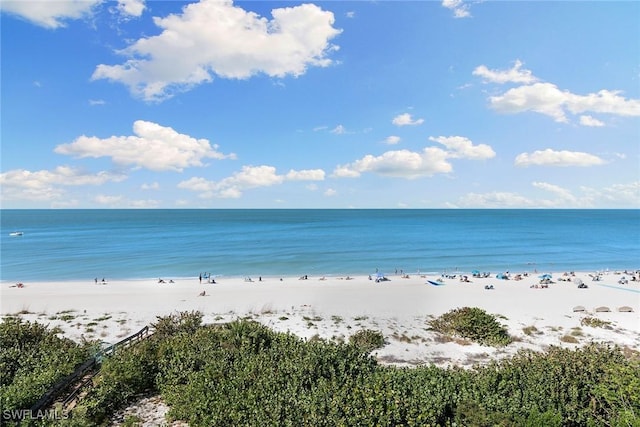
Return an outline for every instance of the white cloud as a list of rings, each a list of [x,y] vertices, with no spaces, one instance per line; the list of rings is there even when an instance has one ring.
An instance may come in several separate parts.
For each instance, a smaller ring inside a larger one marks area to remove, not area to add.
[[[217,151],[217,145],[211,146],[207,139],[197,139],[177,132],[173,129],[150,122],[139,120],[133,123],[133,136],[113,136],[103,139],[96,137],[79,136],[73,143],[59,145],[53,150],[57,153],[82,158],[111,157],[116,164],[125,166],[132,165],[156,171],[182,171],[185,167],[203,166],[203,160],[207,158],[219,159],[230,158],[235,158],[235,154],[225,155]]]
[[[591,116],[587,115],[582,115],[579,120],[581,125],[591,127],[600,127],[605,126],[603,122]]]
[[[566,122],[567,119],[563,108],[567,98],[568,93],[560,91],[555,85],[548,83],[538,83],[511,89],[502,95],[498,96],[493,96],[489,98],[490,104],[492,108],[499,112],[511,114],[529,111],[532,111],[547,115],[559,122]]]
[[[356,12],[354,11],[350,11],[346,12],[345,16],[348,18],[354,18],[356,16]]]
[[[159,201],[151,199],[130,199],[120,195],[108,195],[100,194],[93,197],[93,202],[104,206],[113,207],[121,207],[137,209],[143,209],[156,208],[160,205]]]
[[[620,95],[621,91],[615,91],[601,90],[596,93],[592,93],[585,95],[577,95],[566,92],[567,94],[566,106],[569,111],[575,114],[579,114],[584,112],[588,112],[604,113],[623,116],[640,116],[640,99],[626,99]]]
[[[301,170],[299,171],[291,170],[285,175],[278,175],[274,166],[261,165],[263,166],[243,166],[242,170],[220,181],[210,181],[200,177],[194,177],[190,179],[179,183],[178,188],[184,189],[200,193],[200,197],[205,198],[237,198],[241,197],[244,191],[249,189],[261,187],[268,187],[280,184],[287,180],[290,181],[316,181],[323,180],[325,173],[321,170]]]
[[[454,169],[447,159],[454,158],[463,158],[475,160],[492,158],[496,155],[491,147],[485,144],[473,145],[472,141],[464,137],[457,136],[441,137],[429,137],[431,141],[437,142],[445,146],[446,150],[436,147],[427,147],[420,153],[407,150],[388,151],[379,156],[367,155],[352,163],[344,165],[338,165],[333,172],[333,176],[343,178],[355,178],[366,172],[376,173],[380,175],[405,178],[410,179],[442,173],[449,173]]]
[[[465,4],[463,0],[442,0],[442,6],[449,9],[453,11],[455,18],[464,18],[471,17],[471,15],[468,4]]]
[[[8,200],[53,201],[61,198],[65,192],[63,187],[68,186],[101,185],[108,182],[119,182],[126,179],[125,175],[103,172],[91,174],[66,166],[60,166],[52,170],[42,170],[33,172],[21,169],[13,170],[0,174],[0,182],[2,198]]]
[[[19,16],[39,26],[50,29],[54,29],[64,27],[66,20],[82,18],[91,14],[94,7],[104,0],[68,0],[64,1],[52,0],[47,1],[7,0],[3,0],[0,4],[1,11]]]
[[[329,188],[324,193],[323,192],[324,196],[331,197],[337,195],[337,191],[335,189]]]
[[[511,114],[532,111],[552,117],[556,122],[567,122],[566,112],[577,114],[588,112],[603,113],[624,116],[640,116],[640,99],[626,99],[618,94],[621,92],[602,90],[598,92],[585,95],[578,95],[565,91],[561,91],[556,85],[549,83],[535,83],[535,84],[513,88],[501,95],[489,97],[491,107],[499,112]]]
[[[613,206],[623,206],[627,207],[632,206],[636,208],[640,208],[640,180],[626,184],[616,184],[606,187],[600,189],[596,189],[587,187],[582,187],[581,190],[592,200],[600,205]]]
[[[339,125],[330,131],[330,132],[334,134],[338,134],[339,135],[347,133],[347,132],[346,128],[342,125]]]
[[[337,177],[359,177],[362,173],[369,172],[385,176],[399,177],[410,179],[425,176],[431,176],[438,173],[447,173],[452,171],[452,166],[447,160],[447,152],[439,148],[433,147],[427,147],[421,153],[413,152],[408,150],[388,151],[379,156],[367,155],[360,159],[350,164],[344,165],[339,165],[334,171],[333,175]]]
[[[411,114],[407,113],[403,113],[393,118],[392,123],[397,126],[418,125],[422,124],[425,120],[421,118],[419,119],[413,119]]]
[[[349,164],[345,165],[340,165],[335,168],[332,176],[340,178],[356,178],[361,175],[360,171],[355,170],[352,165]]]
[[[294,170],[291,170],[287,173],[286,178],[287,180],[298,181],[321,181],[325,179],[325,174],[324,170],[320,169],[316,169],[312,170],[302,170],[298,171]]]
[[[475,193],[470,193],[459,199],[457,205],[461,207],[490,208],[498,208],[533,207],[537,205],[532,201],[516,193],[495,191],[493,192],[481,194]]]
[[[118,0],[118,9],[121,14],[134,17],[140,17],[145,8],[145,0]]]
[[[328,54],[338,48],[328,42],[342,31],[333,27],[335,15],[312,4],[306,4],[272,10],[273,19],[269,20],[235,6],[231,0],[202,0],[184,7],[181,14],[173,14],[163,18],[155,18],[154,23],[163,31],[158,35],[141,39],[119,52],[129,58],[122,65],[98,65],[91,79],[107,79],[125,84],[134,95],[148,101],[160,101],[172,96],[176,92],[188,90],[194,86],[211,81],[214,75],[224,78],[245,79],[260,73],[273,77],[298,76],[304,74],[309,66],[327,67],[333,63]]]
[[[440,143],[448,149],[448,157],[455,158],[480,159],[487,159],[495,157],[496,154],[490,146],[485,144],[473,145],[472,141],[465,137],[457,136],[444,137],[443,135],[438,137],[429,137],[429,140]]]
[[[100,100],[89,100],[89,105],[92,106],[100,105],[104,105],[107,103],[103,100],[99,99]]]
[[[101,205],[119,205],[124,200],[124,196],[117,196],[105,195],[99,194],[99,195],[94,196],[93,201]]]
[[[394,145],[398,144],[401,140],[402,139],[398,136],[392,135],[386,138],[384,142],[389,145]]]
[[[145,191],[150,190],[156,190],[160,189],[160,186],[158,182],[154,182],[149,184],[146,183],[142,184],[140,188]]]
[[[475,68],[472,74],[476,76],[482,77],[485,82],[499,83],[502,84],[510,82],[528,84],[538,81],[538,79],[534,76],[530,70],[523,69],[521,68],[523,64],[520,60],[516,60],[513,67],[508,70],[490,70],[485,65],[481,65]]]
[[[552,149],[546,149],[544,150],[538,150],[531,153],[522,153],[517,156],[514,164],[519,167],[536,166],[558,166],[562,167],[571,166],[592,166],[604,164],[604,160],[594,155],[582,152],[562,151],[556,151]]]
[[[557,185],[544,182],[534,182],[531,184],[535,187],[551,193],[555,195],[562,200],[569,202],[574,202],[578,199],[568,190]]]
[[[543,182],[533,182],[532,186],[550,193],[554,197],[547,199],[539,199],[529,198],[517,193],[496,191],[482,194],[470,193],[460,198],[455,207],[480,208],[582,208],[597,207],[602,208],[640,206],[640,181],[625,184],[616,184],[601,188],[580,187],[580,195],[575,195],[569,190],[554,184]]]
[[[127,203],[128,207],[135,209],[152,209],[157,208],[160,204],[161,203],[157,200],[149,199],[146,199],[142,200],[127,200]]]

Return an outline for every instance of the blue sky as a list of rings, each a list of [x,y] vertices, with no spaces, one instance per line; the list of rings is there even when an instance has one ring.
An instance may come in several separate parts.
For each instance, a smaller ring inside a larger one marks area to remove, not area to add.
[[[306,3],[288,2],[94,0],[68,1],[2,0],[1,151],[1,202],[3,208],[640,208],[640,3],[634,2],[335,1]]]

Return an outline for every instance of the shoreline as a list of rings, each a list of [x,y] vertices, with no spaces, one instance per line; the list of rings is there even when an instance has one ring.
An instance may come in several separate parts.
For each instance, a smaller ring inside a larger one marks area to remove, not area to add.
[[[310,276],[305,280],[295,277],[264,276],[247,283],[242,277],[216,277],[217,284],[199,283],[198,277],[165,279],[165,283],[158,283],[158,279],[112,280],[103,285],[90,281],[67,281],[25,282],[22,289],[10,283],[0,283],[2,317],[17,316],[25,320],[41,322],[59,330],[73,340],[97,340],[113,343],[164,316],[183,311],[201,311],[204,323],[219,323],[241,319],[255,320],[277,331],[289,332],[304,339],[315,337],[344,341],[361,328],[382,331],[387,344],[372,354],[382,363],[405,366],[431,363],[441,366],[470,366],[513,355],[520,349],[543,351],[553,344],[573,348],[593,342],[609,343],[640,352],[640,281],[632,281],[629,273],[611,272],[602,275],[602,280],[595,282],[588,272],[554,273],[548,287],[542,287],[540,275],[531,274],[519,280],[497,279],[495,275],[480,278],[468,276],[469,282],[461,281],[459,273],[450,278],[427,274],[387,275],[390,280],[377,282],[367,275],[339,276]],[[464,306],[477,307],[497,316],[516,341],[505,348],[494,348],[440,336],[429,328],[429,321],[450,310]],[[581,280],[589,288],[579,289],[576,280]],[[585,322],[585,318],[595,319],[597,327]],[[619,312],[620,307],[630,307],[634,312]],[[444,281],[437,287],[428,283],[440,279]],[[629,282],[620,285],[623,275]],[[580,305],[585,311],[573,311]],[[607,306],[608,312],[598,311]]]

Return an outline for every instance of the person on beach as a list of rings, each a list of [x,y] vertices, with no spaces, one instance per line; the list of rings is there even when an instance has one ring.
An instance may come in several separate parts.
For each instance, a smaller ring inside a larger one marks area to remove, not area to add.
[[[201,285],[202,281],[202,274],[200,274],[199,277],[199,282]]]

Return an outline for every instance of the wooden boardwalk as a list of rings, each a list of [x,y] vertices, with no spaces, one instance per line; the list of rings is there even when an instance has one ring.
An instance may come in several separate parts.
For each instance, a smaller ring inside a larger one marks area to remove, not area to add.
[[[93,385],[93,378],[99,373],[102,361],[107,358],[113,355],[120,350],[136,344],[152,335],[149,326],[146,326],[139,331],[127,337],[120,341],[101,350],[94,356],[88,359],[77,367],[74,372],[63,378],[51,387],[31,408],[31,412],[37,412],[56,404],[61,404],[63,412],[68,412],[86,395]]]

